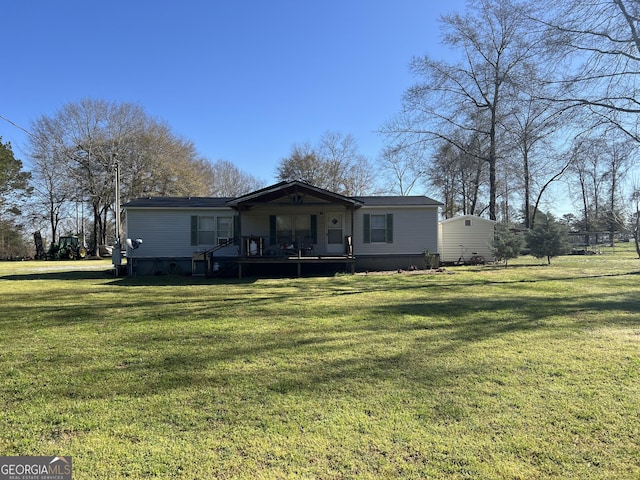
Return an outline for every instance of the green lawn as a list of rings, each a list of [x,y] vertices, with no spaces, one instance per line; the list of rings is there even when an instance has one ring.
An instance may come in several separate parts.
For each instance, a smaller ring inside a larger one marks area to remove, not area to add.
[[[513,261],[510,267],[452,267],[438,274],[344,275],[323,278],[218,280],[166,277],[116,279],[106,273],[107,263],[88,262],[79,264],[94,271],[64,272],[79,263],[40,262],[0,263],[0,455],[72,455],[75,478],[307,478],[640,479],[640,263],[628,245],[599,256],[570,256],[553,259],[551,267],[529,257]]]

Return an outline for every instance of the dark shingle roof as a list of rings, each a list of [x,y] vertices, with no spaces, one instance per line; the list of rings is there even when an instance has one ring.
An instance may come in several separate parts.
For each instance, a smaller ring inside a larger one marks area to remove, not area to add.
[[[186,209],[203,208],[237,207],[241,205],[262,204],[278,199],[284,195],[305,194],[320,198],[331,203],[358,208],[362,206],[398,207],[409,206],[439,206],[444,204],[440,202],[425,196],[359,196],[347,197],[297,181],[282,182],[239,197],[151,197],[139,198],[125,204],[124,208],[182,208]]]
[[[230,197],[143,197],[127,202],[123,208],[183,208],[187,209],[194,208],[207,208],[226,207],[228,201],[234,199]]]
[[[425,196],[360,196],[358,197],[351,197],[363,203],[365,207],[368,206],[437,206],[444,205],[438,201]]]

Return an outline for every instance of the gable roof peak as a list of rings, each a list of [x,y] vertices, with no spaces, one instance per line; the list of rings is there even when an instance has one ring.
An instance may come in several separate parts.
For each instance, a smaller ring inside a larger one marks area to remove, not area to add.
[[[246,206],[261,203],[266,203],[275,200],[284,196],[309,195],[329,202],[342,204],[346,206],[358,207],[362,205],[362,202],[354,198],[335,193],[299,180],[293,180],[291,181],[283,181],[247,194],[238,197],[227,202],[229,206],[235,207],[243,205]]]

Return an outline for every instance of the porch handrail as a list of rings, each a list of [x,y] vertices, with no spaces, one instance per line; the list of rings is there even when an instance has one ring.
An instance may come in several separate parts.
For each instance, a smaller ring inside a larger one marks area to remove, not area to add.
[[[235,244],[237,237],[227,238],[227,240],[206,250],[193,253],[192,258],[192,275],[196,275],[196,262],[204,262],[205,266],[205,275],[211,272],[213,265],[213,253],[221,249],[229,246]]]
[[[213,253],[221,249],[229,246],[234,244],[238,239],[238,237],[234,237],[230,238],[226,238],[228,239],[222,243],[220,243],[211,248],[208,249],[201,252],[194,252],[195,255],[205,255],[205,256]]]

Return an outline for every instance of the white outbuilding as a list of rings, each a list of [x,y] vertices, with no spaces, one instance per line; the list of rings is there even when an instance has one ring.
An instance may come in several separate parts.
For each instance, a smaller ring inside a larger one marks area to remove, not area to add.
[[[447,263],[457,262],[462,257],[467,264],[474,257],[481,256],[486,261],[494,261],[490,246],[494,238],[494,232],[496,221],[486,219],[472,215],[464,215],[440,221],[438,227],[438,243],[441,263]]]

